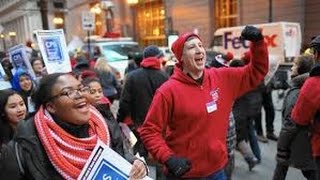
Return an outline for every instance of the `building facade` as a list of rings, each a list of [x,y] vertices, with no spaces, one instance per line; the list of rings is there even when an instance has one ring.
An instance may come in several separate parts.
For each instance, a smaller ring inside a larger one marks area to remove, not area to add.
[[[279,1],[273,0],[199,0],[195,1],[191,0],[68,0],[0,0],[0,25],[4,28],[1,36],[3,44],[0,41],[0,50],[6,44],[7,48],[13,44],[18,43],[23,43],[27,40],[33,38],[33,30],[46,28],[51,29],[64,28],[67,42],[75,36],[82,38],[86,37],[88,33],[82,29],[82,23],[81,18],[82,12],[91,12],[95,14],[95,30],[89,34],[94,35],[104,35],[108,32],[112,32],[127,37],[132,37],[143,46],[150,44],[155,44],[161,46],[168,46],[167,37],[171,34],[177,34],[189,31],[199,33],[207,48],[211,44],[215,30],[221,27],[227,27],[262,23],[283,21],[296,22],[300,23],[303,36],[303,42],[308,43],[312,37],[319,34],[320,26],[320,21],[316,18],[320,16],[320,1],[308,0],[283,0]],[[47,16],[47,22],[43,20]]]

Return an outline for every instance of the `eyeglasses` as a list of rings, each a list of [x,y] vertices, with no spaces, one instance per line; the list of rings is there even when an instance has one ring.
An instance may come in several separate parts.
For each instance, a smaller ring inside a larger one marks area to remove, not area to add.
[[[86,93],[90,92],[90,88],[87,86],[84,87],[82,87],[78,89],[69,89],[68,91],[62,92],[56,95],[51,97],[50,99],[49,97],[49,101],[54,100],[52,99],[58,98],[62,96],[66,96],[71,99],[75,99],[79,97],[80,96],[82,95],[78,93]]]

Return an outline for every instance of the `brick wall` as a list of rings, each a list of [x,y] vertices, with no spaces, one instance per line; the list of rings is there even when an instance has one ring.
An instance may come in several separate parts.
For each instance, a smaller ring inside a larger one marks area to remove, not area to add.
[[[173,29],[180,33],[192,31],[195,29],[198,29],[199,33],[203,40],[205,46],[207,47],[210,43],[212,32],[210,32],[212,28],[212,24],[210,22],[213,17],[210,17],[210,11],[214,10],[209,8],[209,0],[168,0],[166,1],[167,17],[172,17]]]
[[[305,3],[306,8],[305,11],[305,33],[304,35],[305,43],[309,43],[312,36],[320,35],[320,1],[316,0],[306,0]]]

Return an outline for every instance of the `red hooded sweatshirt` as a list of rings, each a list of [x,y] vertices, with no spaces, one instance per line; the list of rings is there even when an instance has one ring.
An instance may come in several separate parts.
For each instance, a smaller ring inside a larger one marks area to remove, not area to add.
[[[227,161],[226,139],[229,117],[234,100],[246,92],[256,87],[262,81],[268,70],[268,54],[267,47],[263,40],[252,44],[250,48],[252,55],[251,62],[247,66],[239,68],[213,68],[204,70],[204,73],[202,85],[198,85],[194,80],[182,72],[181,68],[175,67],[174,73],[171,78],[158,89],[154,97],[143,125],[140,134],[145,145],[154,158],[164,164],[172,155],[186,158],[191,161],[192,167],[183,177],[195,178],[198,177],[205,177],[223,168]]]
[[[291,117],[294,122],[301,125],[308,125],[313,124],[312,140],[311,140],[313,155],[319,157],[320,157],[320,124],[319,120],[315,121],[314,120],[316,113],[320,111],[320,85],[319,87],[320,81],[320,76],[315,76],[307,79],[302,88],[299,95],[296,103],[292,111]]]

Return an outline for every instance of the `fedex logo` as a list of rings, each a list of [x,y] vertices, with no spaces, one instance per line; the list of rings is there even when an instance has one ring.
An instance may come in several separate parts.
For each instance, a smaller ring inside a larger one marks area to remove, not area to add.
[[[224,48],[227,49],[228,49],[229,45],[231,45],[233,49],[239,49],[243,47],[244,48],[249,48],[249,42],[247,41],[243,41],[238,37],[232,37],[232,32],[225,32],[224,35]],[[267,43],[268,47],[277,47],[277,44],[275,43],[276,37],[279,35],[275,34],[271,34],[273,35],[265,35],[264,38],[265,42]]]

